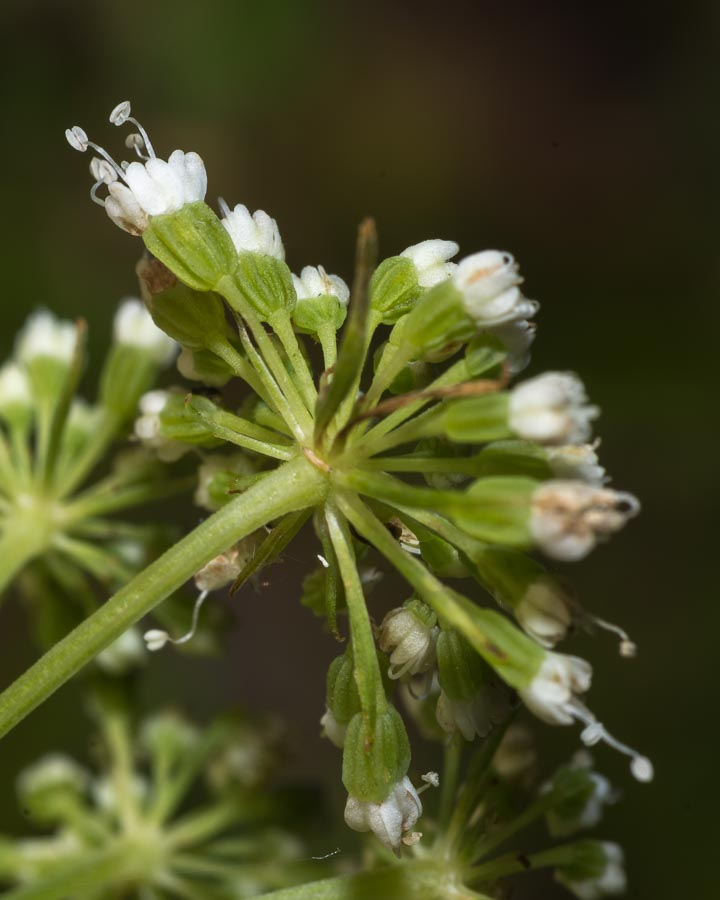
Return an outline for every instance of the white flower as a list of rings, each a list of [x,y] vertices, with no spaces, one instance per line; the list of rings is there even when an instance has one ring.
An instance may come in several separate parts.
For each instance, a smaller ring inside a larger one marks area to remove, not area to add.
[[[509,424],[519,437],[540,443],[561,444],[582,443],[590,437],[591,423],[599,414],[598,407],[588,404],[584,386],[578,377],[572,373],[548,372],[517,385],[510,393]]]
[[[573,444],[548,449],[548,461],[557,479],[579,480],[600,488],[607,480],[605,469],[600,465],[596,450],[597,442],[593,444]]]
[[[459,246],[455,242],[436,239],[432,239],[410,246],[399,255],[410,260],[416,268],[418,284],[424,288],[430,288],[450,277],[457,265],[448,261],[459,252]]]
[[[0,410],[4,411],[18,408],[27,409],[32,405],[32,394],[29,380],[24,370],[14,362],[9,362],[0,368]]]
[[[345,822],[351,829],[361,832],[372,831],[383,844],[398,855],[404,833],[412,829],[422,813],[422,804],[418,795],[407,775],[391,788],[387,798],[380,803],[361,801],[349,795],[344,814]]]
[[[142,301],[134,298],[125,298],[119,307],[116,313],[114,321],[114,338],[117,343],[138,347],[147,352],[159,365],[168,364],[175,354],[178,344],[157,327]]]
[[[452,274],[453,282],[463,296],[463,305],[466,312],[480,328],[492,327],[516,320],[529,318],[537,312],[538,304],[525,298],[517,286],[522,282],[517,265],[510,254],[492,250],[477,253],[463,259]]]
[[[435,666],[436,658],[436,647],[439,630],[437,626],[428,627],[410,608],[402,607],[389,611],[381,624],[378,643],[383,651],[390,654],[390,662],[389,677],[396,680],[406,674],[414,675],[426,672]]]
[[[139,134],[131,136],[129,144],[142,160],[119,166],[103,148],[88,139],[87,134],[78,125],[65,131],[66,138],[73,149],[84,153],[91,147],[102,157],[91,162],[91,173],[95,181],[91,192],[92,199],[105,207],[108,216],[120,227],[132,234],[141,234],[148,226],[150,217],[175,212],[187,204],[204,200],[207,187],[207,178],[204,164],[198,153],[175,150],[166,161],[157,157],[147,134],[138,121],[132,117],[130,103],[125,101],[114,108],[110,116],[111,123],[119,127],[129,121],[138,128]],[[103,184],[108,186],[108,197],[104,200],[97,197],[96,190]]]
[[[544,659],[529,686],[519,692],[524,703],[535,715],[551,724],[569,725],[576,719],[575,710],[577,703],[575,695],[586,692],[590,687],[592,676],[592,666],[586,661],[577,657],[551,652],[547,652]]]
[[[500,340],[507,350],[508,354],[506,362],[510,374],[515,375],[524,370],[530,362],[530,348],[536,336],[537,327],[535,323],[523,318],[500,325],[491,329],[491,333]]]
[[[349,301],[350,292],[349,288],[343,279],[336,275],[328,274],[322,266],[315,267],[307,266],[302,269],[299,277],[293,274],[292,277],[298,300],[305,299],[310,299],[324,295],[335,296],[342,305],[346,306]]]
[[[441,691],[436,707],[436,719],[443,730],[451,734],[459,731],[467,741],[473,741],[476,735],[481,739],[487,736],[496,724],[500,723],[507,716],[509,709],[509,693],[503,686],[489,682],[480,688],[474,696],[468,699],[450,699],[445,692]]]
[[[586,830],[595,827],[602,819],[605,807],[617,801],[618,795],[606,777],[592,770],[593,759],[585,749],[576,753],[570,764],[569,769],[587,780],[579,783],[579,790],[583,790],[583,806],[579,808],[574,800],[568,807],[562,805],[551,808],[546,814],[547,824],[552,837],[563,837],[571,835],[580,830]],[[550,781],[543,790],[552,790],[554,782]]]
[[[140,398],[139,407],[141,415],[136,419],[134,426],[135,435],[145,447],[154,450],[162,461],[169,462],[176,461],[191,448],[179,441],[174,441],[163,436],[162,429],[161,415],[170,396],[170,392],[163,390],[153,390],[145,394]]]
[[[602,897],[624,895],[627,888],[627,880],[624,868],[624,855],[622,849],[618,844],[609,842],[602,842],[602,846],[605,856],[605,865],[601,873],[595,877],[579,880],[573,880],[564,876],[560,871],[556,875],[556,880],[572,891],[579,900],[598,900]]]
[[[520,601],[514,609],[514,613],[523,630],[544,647],[552,647],[566,636],[572,621],[572,613],[568,596],[555,579],[542,575],[530,584]]]
[[[122,634],[106,648],[97,655],[96,661],[100,668],[113,675],[122,675],[143,664],[146,659],[145,644],[140,633],[137,628],[131,627]]]
[[[72,322],[59,319],[48,311],[42,310],[33,314],[28,320],[18,336],[16,343],[16,354],[19,360],[26,363],[40,357],[51,358],[65,364],[71,361],[75,351],[77,338],[76,327]]]
[[[237,204],[232,211],[226,207],[225,215],[221,220],[222,224],[230,236],[237,251],[242,252],[251,252],[274,257],[281,260],[285,259],[285,252],[276,221],[263,211],[259,210],[252,214],[245,205]]]
[[[343,725],[336,719],[332,711],[327,707],[325,712],[321,718],[320,723],[322,727],[322,735],[326,737],[337,747],[342,749],[344,745],[347,728],[347,724]]]
[[[634,495],[605,488],[598,488],[580,481],[551,480],[540,485],[534,492],[531,503],[530,531],[537,545],[550,557],[565,561],[573,561],[583,558],[593,549],[597,542],[623,527],[628,519],[639,513],[640,505]]]
[[[41,758],[20,773],[17,783],[17,790],[22,798],[35,793],[62,789],[71,790],[77,793],[82,793],[86,788],[89,781],[89,776],[86,770],[69,757],[56,753],[52,753]]]

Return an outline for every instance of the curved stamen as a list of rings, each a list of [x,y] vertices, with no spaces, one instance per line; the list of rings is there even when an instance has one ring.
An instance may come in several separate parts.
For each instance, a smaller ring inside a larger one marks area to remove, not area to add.
[[[646,757],[640,754],[632,748],[616,739],[583,703],[575,698],[566,705],[567,712],[586,726],[581,733],[581,739],[584,745],[590,747],[600,742],[604,743],[631,759],[631,772],[638,781],[648,782],[653,779],[654,771],[651,761]]]
[[[166,631],[154,629],[145,632],[144,637],[148,650],[155,651],[163,648],[168,643],[179,645],[186,643],[194,637],[196,633],[199,621],[200,612],[204,602],[210,592],[204,589],[199,595],[194,605],[191,622],[191,626],[188,632],[179,638],[172,639]]]
[[[132,124],[137,128],[144,143],[149,158],[153,158],[156,156],[151,142],[145,130],[138,120],[131,115],[131,106],[130,101],[123,101],[114,108],[109,117],[109,121],[114,125],[118,127],[128,122]]]
[[[616,635],[620,638],[619,651],[621,656],[627,658],[634,658],[637,654],[637,645],[630,639],[628,634],[620,627],[614,624],[594,616],[590,616],[591,620],[594,624],[603,629]]]
[[[143,152],[144,143],[140,134],[136,133],[130,133],[125,140],[125,146],[135,152],[139,159],[147,162],[150,158],[147,154]]]

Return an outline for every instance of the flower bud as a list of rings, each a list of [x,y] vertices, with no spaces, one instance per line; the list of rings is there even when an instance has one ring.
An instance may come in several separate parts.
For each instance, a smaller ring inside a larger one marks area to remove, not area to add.
[[[617,843],[594,841],[583,841],[572,845],[575,858],[557,868],[555,878],[580,900],[599,900],[604,897],[625,895],[627,886],[627,881],[624,869],[624,855],[621,847]]]
[[[344,814],[346,824],[355,831],[361,832],[372,831],[382,844],[399,856],[401,846],[404,840],[403,835],[412,830],[422,813],[422,802],[407,775],[392,785],[384,798],[378,802],[360,800],[352,794],[348,796]]]
[[[592,759],[586,751],[579,751],[569,765],[562,767],[544,789],[553,793],[556,801],[546,814],[548,828],[552,837],[565,837],[583,829],[594,828],[602,819],[604,807],[617,801],[617,795],[607,778],[591,770]]]
[[[168,711],[156,714],[144,721],[140,733],[140,742],[143,748],[157,760],[161,759],[170,764],[178,762],[197,746],[201,733],[192,725],[177,713]]]
[[[576,701],[576,695],[586,692],[590,687],[592,676],[592,667],[588,662],[580,658],[547,651],[536,673],[527,687],[519,690],[521,698],[530,711],[548,723],[558,725],[570,725],[576,717],[573,713]]]
[[[629,519],[638,514],[640,507],[639,502],[633,495],[576,481],[552,480],[539,485],[532,496],[529,525],[530,531],[538,546],[550,557],[565,561],[574,561],[584,557],[601,541],[622,528]]]
[[[73,805],[83,798],[89,782],[89,774],[72,759],[60,754],[49,754],[21,772],[17,782],[17,791],[22,805],[33,819],[42,824],[58,821],[69,804]]]
[[[417,598],[410,598],[402,607],[390,611],[385,617],[380,628],[378,643],[383,651],[390,654],[389,677],[395,680],[407,675],[423,674],[435,666],[435,647],[439,631],[436,624],[437,618],[431,608]]]
[[[531,583],[513,610],[514,614],[524,631],[544,647],[553,647],[560,641],[565,638],[572,623],[573,618],[569,595],[557,579],[547,575],[539,578]]]
[[[177,392],[156,390],[148,393],[141,397],[139,405],[141,414],[134,426],[135,434],[145,446],[154,450],[160,459],[166,462],[177,460],[189,449],[190,445],[214,446],[220,443],[212,434],[207,427],[188,406],[185,395]]]
[[[346,651],[331,662],[326,679],[326,712],[321,721],[325,734],[336,747],[343,748],[347,727],[352,719],[361,710],[360,699],[354,676],[354,661],[352,650],[349,646]]]
[[[449,512],[454,521],[469,534],[483,541],[519,547],[527,547],[533,542],[530,530],[531,502],[537,491],[538,482],[533,479],[516,476],[496,476],[478,479],[464,494],[460,494],[449,503]]]
[[[17,338],[15,348],[15,356],[23,366],[28,375],[34,397],[43,405],[54,404],[61,392],[68,376],[78,341],[78,330],[74,323],[58,319],[50,312],[41,310],[30,316]]]
[[[300,277],[292,275],[293,283],[297,297],[297,302],[293,312],[293,324],[300,333],[317,334],[326,328],[336,332],[345,321],[349,299],[349,287],[338,275],[329,275],[322,266],[314,267],[308,266],[302,269]]]
[[[409,259],[413,264],[417,281],[421,288],[428,289],[445,280],[452,275],[457,266],[450,261],[459,251],[459,245],[452,241],[430,239],[407,248],[399,255],[403,258]]]
[[[345,739],[343,757],[343,783],[351,798],[362,803],[381,804],[406,774],[410,763],[410,746],[402,719],[394,707],[388,706],[384,712],[378,714],[373,721],[358,711],[349,722]]]
[[[136,348],[150,357],[157,365],[162,366],[168,364],[175,354],[177,349],[175,341],[156,325],[142,301],[132,298],[126,298],[121,304],[115,316],[114,323],[114,340],[118,344]]]
[[[7,362],[0,370],[0,417],[12,427],[25,427],[31,418],[33,410],[33,398],[30,382],[26,373],[21,367],[12,362]]]
[[[607,480],[605,469],[600,464],[596,450],[597,442],[593,444],[567,445],[547,448],[548,462],[555,478],[562,480],[576,480],[585,482],[595,487],[602,487]]]
[[[479,328],[486,328],[529,317],[537,311],[537,304],[525,298],[517,286],[523,281],[513,257],[507,253],[491,250],[474,254],[461,260],[453,274],[453,282],[462,295],[462,303],[466,312]]]
[[[548,372],[515,386],[510,394],[509,407],[509,425],[519,437],[541,443],[556,444],[581,443],[588,440],[591,432],[591,423],[599,414],[598,407],[588,404],[585,389],[579,378],[572,373]]]
[[[505,718],[509,710],[509,693],[505,685],[497,678],[492,670],[457,631],[443,629],[438,639],[437,651],[439,682],[442,689],[437,705],[436,714],[438,722],[444,730],[450,733],[460,732],[467,741],[472,741],[476,735],[483,738],[491,731],[493,727]]]
[[[412,260],[398,256],[386,259],[378,266],[372,277],[370,289],[370,298],[371,310],[378,319],[385,324],[395,324],[415,306],[423,293],[423,289],[419,283],[416,269]]]
[[[537,761],[537,757],[532,734],[525,726],[512,724],[505,733],[495,753],[492,763],[494,769],[501,778],[508,780],[513,780],[528,774]]]
[[[229,235],[237,253],[240,254],[248,252],[254,254],[273,257],[279,260],[285,260],[285,252],[276,221],[263,211],[259,210],[252,214],[245,205],[237,204],[232,211],[224,207],[224,216],[221,221],[223,227]]]

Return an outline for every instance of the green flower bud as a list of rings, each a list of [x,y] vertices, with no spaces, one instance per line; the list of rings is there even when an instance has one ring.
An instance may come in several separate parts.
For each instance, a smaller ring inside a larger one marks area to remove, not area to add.
[[[540,480],[546,480],[552,477],[553,471],[549,462],[549,455],[546,449],[530,442],[515,440],[500,440],[483,448],[477,456],[477,474],[482,476],[503,475],[521,475]]]
[[[383,324],[394,324],[403,316],[410,312],[424,292],[418,281],[417,271],[411,259],[400,256],[385,259],[378,267],[372,277],[370,290],[371,294],[371,308]]]
[[[169,711],[159,713],[146,720],[142,725],[140,733],[140,745],[156,760],[162,760],[169,765],[180,761],[197,745],[200,738],[200,732],[181,716],[174,712]]]
[[[192,288],[201,291],[213,290],[221,279],[233,273],[237,265],[237,254],[231,238],[212,209],[203,202],[197,201],[185,205],[175,212],[152,216],[148,226],[141,236],[149,251],[183,282]]]
[[[216,294],[194,290],[178,280],[162,263],[153,259],[141,259],[136,267],[143,299],[157,327],[184,346],[194,350],[210,349],[219,344],[228,343],[224,303]]]
[[[361,709],[361,703],[354,675],[354,660],[352,649],[349,645],[345,652],[332,661],[328,670],[326,682],[326,711],[321,720],[324,735],[330,739],[332,743],[341,748],[344,744],[347,727],[352,719]],[[378,657],[385,695],[389,694],[392,688],[392,682],[389,675],[387,658],[379,652]],[[325,614],[323,609],[320,614]]]
[[[478,444],[510,437],[512,433],[508,424],[508,393],[498,392],[452,402],[448,404],[442,418],[442,425],[444,432],[450,440],[461,443]]]
[[[42,758],[21,773],[17,782],[17,790],[22,806],[35,821],[42,824],[49,824],[62,819],[66,810],[83,800],[89,781],[89,774],[71,758],[58,754],[52,754]]]
[[[410,763],[410,746],[402,719],[395,708],[389,705],[386,711],[378,715],[373,724],[360,713],[355,714],[348,725],[344,746],[343,761],[343,783],[350,796],[364,802],[380,803],[388,797],[392,787],[404,778]]]
[[[412,597],[404,603],[403,607],[392,610],[386,614],[381,625],[378,640],[381,649],[390,655],[389,677],[394,680],[404,676],[422,674],[433,668],[435,664],[435,648],[438,632],[436,615],[430,607],[418,598]]]
[[[293,275],[292,277],[297,297],[297,303],[293,311],[293,324],[299,332],[317,335],[328,330],[335,332],[341,327],[346,318],[349,299],[349,289],[343,280],[337,275],[329,275],[323,267],[305,266],[302,271],[300,277]]]
[[[270,323],[275,315],[290,315],[296,306],[296,295],[290,270],[284,261],[273,256],[244,251],[238,255],[234,281],[244,299],[253,309],[262,321]],[[228,302],[233,307],[233,299],[229,297]],[[242,308],[237,308],[238,312],[242,314]]]
[[[579,830],[593,828],[601,821],[605,806],[614,803],[618,798],[610,783],[604,776],[592,771],[592,758],[584,751],[579,751],[570,764],[559,769],[545,789],[552,793],[555,802],[546,814],[548,828],[552,837],[565,837]]]
[[[606,896],[625,895],[627,881],[623,865],[624,855],[621,847],[614,843],[589,840],[575,843],[567,848],[571,858],[556,869],[556,880],[565,886],[580,900],[596,900]]]
[[[8,362],[0,370],[0,417],[12,427],[25,428],[29,423],[33,414],[33,399],[30,382],[26,373],[22,368],[13,362]]]

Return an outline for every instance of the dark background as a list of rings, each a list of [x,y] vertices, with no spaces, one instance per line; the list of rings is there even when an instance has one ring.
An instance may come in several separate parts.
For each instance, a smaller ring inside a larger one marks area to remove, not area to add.
[[[87,159],[70,152],[62,130],[76,122],[112,150],[122,142],[106,118],[114,103],[129,97],[162,156],[177,146],[201,152],[210,174],[209,195],[265,209],[278,219],[292,269],[319,262],[349,278],[355,225],[366,213],[376,216],[385,256],[428,237],[456,238],[465,253],[490,246],[512,251],[522,265],[528,295],[542,302],[533,367],[580,371],[594,400],[601,405],[602,458],[617,485],[640,496],[644,514],[620,537],[571,572],[586,607],[625,625],[641,646],[636,661],[620,660],[610,639],[578,640],[567,649],[589,655],[597,669],[590,704],[616,733],[654,758],[658,776],[649,788],[632,783],[624,762],[603,749],[596,755],[626,795],[598,832],[626,846],[633,898],[715,897],[718,893],[715,820],[716,700],[712,685],[718,613],[713,504],[717,438],[716,399],[702,390],[715,373],[718,282],[718,4],[710,3],[445,2],[384,3],[307,0],[114,3],[5,1],[0,8],[2,108],[2,350],[7,352],[27,312],[39,305],[90,321],[94,366],[98,365],[117,300],[135,291],[133,269],[140,243],[117,230],[88,199]],[[170,653],[155,659],[146,680],[147,703],[169,699],[203,710],[238,701],[287,713],[295,730],[296,777],[339,777],[339,758],[317,735],[325,667],[335,648],[296,601],[298,579],[313,561],[309,543],[270,573],[270,588],[238,601],[238,624],[228,657],[213,663],[180,661]],[[85,746],[86,724],[71,686],[16,731],[0,748],[0,830],[18,827],[11,786],[17,768],[48,749]],[[17,606],[9,602],[2,612],[0,677],[5,684],[32,658]],[[578,745],[577,731],[538,728],[561,760]],[[550,898],[553,888],[537,886],[528,896]]]

